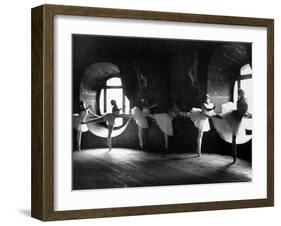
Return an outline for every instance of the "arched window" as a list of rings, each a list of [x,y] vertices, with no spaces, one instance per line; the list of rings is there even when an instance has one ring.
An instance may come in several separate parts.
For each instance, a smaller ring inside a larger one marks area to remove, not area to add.
[[[240,70],[240,75],[237,81],[235,82],[234,87],[233,98],[233,102],[236,103],[238,99],[238,89],[242,89],[245,91],[247,100],[248,100],[248,112],[251,113],[252,113],[253,105],[253,93],[252,74],[252,70],[250,65],[249,64],[245,64],[247,65],[242,66]]]
[[[118,77],[112,77],[106,81],[106,86],[102,89],[101,90],[99,100],[99,106],[100,112],[102,115],[108,113],[112,113],[112,109],[111,100],[115,100],[117,104],[118,108],[123,108],[120,110],[120,114],[124,114],[129,113],[130,109],[130,104],[128,99],[125,95],[123,89],[121,79]],[[114,127],[118,127],[123,125],[123,119],[121,118],[116,118]]]

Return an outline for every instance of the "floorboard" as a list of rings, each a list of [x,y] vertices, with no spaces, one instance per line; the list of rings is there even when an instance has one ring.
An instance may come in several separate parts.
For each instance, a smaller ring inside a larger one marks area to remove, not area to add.
[[[129,149],[115,148],[110,152],[106,149],[91,149],[73,153],[73,190],[82,189],[115,188],[126,187],[152,186],[171,185],[196,184],[213,183],[243,182],[247,182],[251,181],[252,175],[252,169],[250,163],[239,158],[236,163],[232,165],[232,157],[215,154],[204,154],[199,158],[192,154],[175,154],[153,153],[137,150]]]

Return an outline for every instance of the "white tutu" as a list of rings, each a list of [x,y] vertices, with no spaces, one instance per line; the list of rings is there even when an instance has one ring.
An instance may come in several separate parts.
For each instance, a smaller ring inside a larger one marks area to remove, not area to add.
[[[173,120],[171,116],[169,114],[165,113],[160,113],[162,114],[154,114],[153,116],[155,119],[157,124],[162,131],[164,133],[169,136],[173,136],[173,127],[172,120]]]
[[[78,130],[82,132],[87,132],[88,130],[88,128],[86,124],[79,124]]]
[[[235,112],[237,108],[236,106],[237,105],[232,102],[228,102],[228,103],[222,105],[222,110],[221,117],[222,117],[226,127],[233,135],[245,135],[245,128],[244,123],[242,123],[243,118],[239,119],[239,118],[235,116],[234,112]]]
[[[245,143],[249,141],[252,137],[252,135],[248,135],[246,134],[246,130],[252,130],[252,119],[250,118],[244,117],[240,120],[236,117],[235,117],[233,113],[236,109],[236,104],[232,102],[228,102],[228,103],[222,105],[222,111],[221,115],[222,119],[218,118],[212,118],[213,123],[216,130],[222,139],[230,143],[232,143],[232,135],[236,135],[236,143],[239,144]]]
[[[116,115],[112,113],[108,113],[104,115],[101,117],[104,121],[106,121],[108,126],[114,126],[115,123]]]
[[[137,107],[135,106],[136,107],[132,108],[132,113],[133,117],[136,122],[137,125],[142,128],[148,128],[148,123],[146,118],[145,118],[147,114],[143,112]]]
[[[81,115],[77,114],[73,114],[73,128],[74,128],[78,131],[84,132],[88,131],[88,129],[87,124],[82,124],[83,121],[84,123],[87,117],[87,113],[88,112],[84,111],[79,114]]]
[[[196,127],[200,130],[204,132],[208,131],[210,130],[210,126],[209,121],[207,116],[203,110],[198,108],[192,108],[192,109],[188,115],[193,122],[195,127]]]

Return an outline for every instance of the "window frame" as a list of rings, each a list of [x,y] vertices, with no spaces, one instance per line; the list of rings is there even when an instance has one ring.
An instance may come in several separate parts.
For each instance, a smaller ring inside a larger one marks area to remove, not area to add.
[[[107,90],[110,89],[122,89],[122,110],[121,108],[122,114],[125,114],[125,94],[124,89],[122,84],[122,80],[120,76],[112,75],[114,76],[107,77],[104,81],[102,87],[98,90],[96,98],[96,105],[97,113],[101,115],[106,114],[105,112],[107,111]],[[107,85],[107,81],[113,78],[119,78],[121,81],[121,85],[117,85],[115,86],[111,85]],[[102,113],[100,104],[101,94],[102,90],[104,90],[103,101],[104,108]],[[122,124],[119,126],[114,126],[113,130],[114,129],[118,129],[122,127],[126,124],[128,120],[122,118]]]
[[[232,100],[233,102],[237,102],[238,98],[238,91],[241,87],[241,81],[243,80],[252,79],[252,73],[246,74],[241,75],[241,70],[238,77],[236,80],[234,80],[232,92]],[[235,96],[235,86],[237,81],[237,89],[236,93],[237,92]],[[237,96],[237,98],[234,97]],[[242,68],[244,65],[241,67]]]

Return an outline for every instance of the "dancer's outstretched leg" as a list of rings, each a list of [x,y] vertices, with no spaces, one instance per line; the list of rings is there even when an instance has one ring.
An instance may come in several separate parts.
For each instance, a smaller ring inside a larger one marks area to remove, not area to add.
[[[89,121],[82,123],[85,124],[93,122],[97,122],[95,123],[101,122],[105,122],[106,121],[104,117],[102,116],[97,118],[91,119]]]

